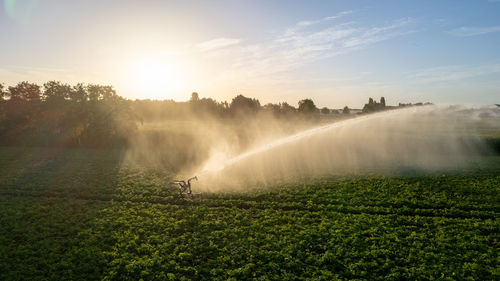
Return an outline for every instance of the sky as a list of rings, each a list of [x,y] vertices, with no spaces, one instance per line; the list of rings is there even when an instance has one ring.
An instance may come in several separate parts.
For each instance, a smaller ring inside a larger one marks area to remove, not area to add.
[[[258,98],[262,104],[284,102],[294,105],[301,99],[310,98],[320,107],[340,108],[346,105],[358,109],[371,97],[378,99],[383,95],[388,104],[427,101],[439,104],[500,104],[500,0],[454,0],[386,1],[350,0],[346,1],[204,0],[160,1],[94,0],[78,1],[56,0],[0,0],[0,83],[10,86],[22,81],[42,83],[52,80],[73,84],[80,82],[113,85],[119,95],[132,99],[161,99],[188,100],[194,90],[202,97],[211,97],[219,101],[230,100],[238,94]]]

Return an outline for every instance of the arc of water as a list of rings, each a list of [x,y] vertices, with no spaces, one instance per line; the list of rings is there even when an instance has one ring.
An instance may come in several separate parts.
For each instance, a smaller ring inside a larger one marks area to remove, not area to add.
[[[354,118],[337,122],[306,130],[296,134],[278,139],[269,143],[257,147],[234,157],[229,159],[224,163],[218,167],[210,169],[206,167],[202,170],[200,174],[223,171],[227,167],[232,165],[244,159],[254,155],[268,151],[276,147],[297,141],[306,137],[314,135],[332,129],[351,125],[366,121],[384,117],[409,111],[416,109],[410,108],[400,109],[382,112]]]

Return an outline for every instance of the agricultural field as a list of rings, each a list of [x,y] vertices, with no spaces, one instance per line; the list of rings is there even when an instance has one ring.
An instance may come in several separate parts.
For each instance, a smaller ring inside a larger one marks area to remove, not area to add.
[[[500,276],[500,156],[488,156],[470,160],[475,163],[467,170],[421,175],[414,174],[346,176],[333,176],[280,184],[271,188],[235,193],[206,193],[192,199],[178,199],[175,187],[169,184],[174,175],[165,170],[141,169],[123,164],[124,151],[117,150],[23,148],[0,148],[0,280],[277,280],[337,280],[498,280]]]

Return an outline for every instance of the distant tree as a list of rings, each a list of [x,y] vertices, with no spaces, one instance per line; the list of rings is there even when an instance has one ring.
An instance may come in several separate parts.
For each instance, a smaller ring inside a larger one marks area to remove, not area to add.
[[[55,104],[59,104],[65,101],[70,99],[71,93],[73,89],[70,85],[64,84],[58,81],[49,81],[43,85],[44,90],[43,95],[42,97],[44,101]]]
[[[94,102],[99,100],[100,98],[100,90],[101,86],[93,84],[89,84],[86,88],[87,89],[88,97],[89,101],[93,101]]]
[[[40,101],[41,97],[41,93],[40,86],[26,81],[23,81],[14,86],[9,87],[8,90],[11,102],[12,101],[27,101],[29,102]]]
[[[189,101],[189,106],[191,110],[195,115],[197,117],[204,117],[208,115],[215,116],[222,116],[226,111],[227,107],[227,103],[219,103],[215,100],[211,98],[199,98],[198,92],[193,92]]]
[[[100,100],[107,100],[116,99],[117,97],[116,92],[112,86],[105,86],[93,84],[89,84],[86,88],[87,92],[88,100],[94,102]]]
[[[116,94],[116,90],[112,87],[114,86],[100,86],[100,96],[104,101],[115,100],[121,98]]]
[[[4,92],[3,88],[4,90],[4,86],[1,82],[0,84],[0,101],[2,101],[6,99],[6,97],[7,93],[5,92]]]
[[[324,107],[321,109],[321,113],[324,114],[330,114],[330,109],[326,108],[328,107]]]
[[[305,114],[313,114],[318,112],[318,110],[314,103],[311,99],[305,99],[298,102],[298,112]]]
[[[6,102],[6,92],[4,92],[4,86],[1,82],[0,84],[0,133],[2,130],[2,120],[5,119],[6,115],[5,108],[4,110],[4,105]]]
[[[284,102],[280,104],[280,109],[281,113],[285,114],[294,113],[298,110],[294,107],[288,104],[287,102]]]
[[[88,94],[87,89],[84,84],[80,83],[77,83],[70,92],[69,96],[71,101],[78,103],[83,102],[88,100]]]
[[[239,95],[232,99],[232,101],[230,105],[230,109],[233,114],[244,114],[255,113],[259,111],[261,106],[259,100],[250,98],[248,98],[240,94],[241,95]]]
[[[345,106],[343,109],[342,114],[345,115],[349,115],[350,114],[350,110],[348,106]]]
[[[215,100],[211,98],[203,98],[196,102],[196,103],[199,110],[204,114],[209,114],[213,116],[221,116],[224,112],[224,108],[223,104],[219,103]]]
[[[281,112],[281,108],[279,104],[267,103],[269,104],[264,105],[263,108],[265,110],[269,112],[270,112],[275,115],[279,115]]]
[[[363,113],[369,113],[379,111],[386,110],[385,99],[384,97],[381,97],[380,102],[379,104],[370,97],[368,103],[364,105],[363,109],[362,110]]]
[[[200,100],[199,95],[197,92],[193,92],[191,96],[190,101],[191,103],[195,103],[199,101]]]

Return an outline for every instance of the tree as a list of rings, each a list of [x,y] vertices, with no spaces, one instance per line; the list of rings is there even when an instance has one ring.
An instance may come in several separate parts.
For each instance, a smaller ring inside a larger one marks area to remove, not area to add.
[[[90,101],[107,100],[116,99],[117,97],[116,92],[113,88],[112,86],[105,86],[93,84],[89,84],[86,88],[89,102]]]
[[[66,84],[62,84],[61,82],[57,81],[49,81],[43,85],[44,89],[43,96],[43,100],[50,103],[59,104],[70,98],[72,90],[73,90],[71,86]]]
[[[267,103],[269,104],[267,104],[263,106],[264,110],[268,111],[275,115],[279,115],[281,112],[281,108],[279,104]]]
[[[328,107],[324,107],[321,109],[321,113],[324,114],[330,114],[330,109],[326,108]]]
[[[294,107],[290,105],[286,102],[284,102],[280,104],[280,110],[283,114],[294,113],[298,110]]]
[[[0,101],[6,100],[5,99],[7,94],[8,93],[4,92],[3,88],[4,90],[4,86],[1,82],[0,85]]]
[[[232,101],[230,105],[230,109],[233,114],[244,114],[255,113],[259,111],[261,106],[259,100],[250,98],[248,98],[240,94],[241,95],[239,95],[232,99]]]
[[[31,102],[36,101],[40,101],[41,95],[41,93],[40,86],[26,81],[23,81],[14,86],[9,87],[8,90],[11,102],[12,101],[26,101]]]
[[[367,104],[365,104],[362,110],[363,113],[368,113],[386,110],[385,99],[386,98],[382,97],[380,99],[380,103],[378,103],[371,98],[369,98],[369,100]]]
[[[73,102],[79,103],[82,102],[87,101],[88,97],[88,95],[87,88],[81,83],[77,83],[73,88],[71,92],[70,90],[70,100]]]
[[[300,112],[304,114],[313,114],[318,112],[318,110],[314,103],[311,99],[305,99],[298,102],[298,112]]]
[[[345,106],[343,109],[342,114],[347,115],[351,114],[350,113],[350,110],[348,106]]]
[[[190,102],[193,103],[195,103],[199,101],[200,100],[199,95],[197,92],[193,92],[191,96]]]
[[[89,101],[94,101],[94,102],[100,99],[100,86],[98,85],[93,84],[89,84],[86,88],[87,89],[88,97]]]
[[[112,87],[114,86],[100,86],[100,96],[104,101],[115,100],[121,98],[116,94],[116,90]]]

